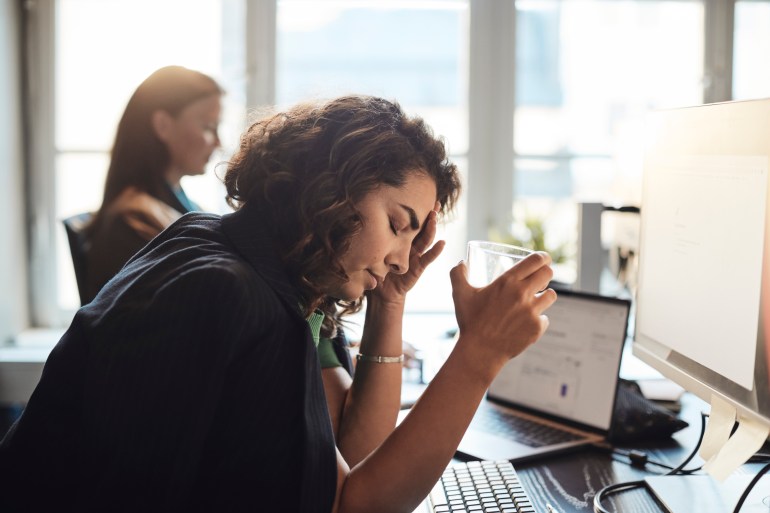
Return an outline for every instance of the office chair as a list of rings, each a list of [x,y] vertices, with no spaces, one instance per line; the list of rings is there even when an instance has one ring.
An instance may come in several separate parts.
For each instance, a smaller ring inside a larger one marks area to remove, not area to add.
[[[88,224],[92,217],[92,213],[87,212],[85,213],[77,214],[64,219],[63,221],[70,249],[81,305],[85,304],[86,284],[86,271],[87,241],[85,236],[84,229]]]

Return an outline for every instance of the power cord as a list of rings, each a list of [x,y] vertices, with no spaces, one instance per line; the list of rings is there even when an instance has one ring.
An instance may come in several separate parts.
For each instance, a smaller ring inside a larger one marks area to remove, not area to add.
[[[648,465],[653,465],[669,470],[663,475],[689,475],[701,470],[702,466],[691,469],[684,468],[694,457],[699,449],[705,432],[707,413],[701,412],[701,431],[695,447],[684,461],[676,467],[672,467],[666,464],[649,459],[648,455],[644,452],[635,450],[625,451],[608,447],[596,446],[603,449],[609,450],[613,456],[618,455],[628,458],[628,463],[633,467],[644,468]],[[613,484],[603,487],[594,497],[593,505],[595,513],[612,513],[601,505],[602,500],[612,494],[637,488],[645,485],[645,480],[637,480]],[[770,471],[770,463],[767,463],[754,477],[747,486],[736,505],[732,513],[738,513],[752,489],[764,474]],[[770,454],[762,453],[757,453],[750,458],[748,462],[769,462]],[[622,461],[614,457],[615,461]]]
[[[644,452],[636,450],[625,451],[618,449],[611,448],[610,451],[614,460],[623,463],[627,463],[636,468],[644,468],[648,465],[653,465],[671,471],[675,470],[675,467],[650,459],[648,455]],[[685,470],[680,470],[679,473],[684,474],[690,474],[701,470],[701,467]],[[628,460],[628,461],[613,457],[617,455],[622,456]]]
[[[690,462],[697,452],[702,442],[705,431],[706,419],[708,414],[701,412],[701,431],[697,442],[693,450],[681,464],[673,468],[667,465],[657,462],[648,459],[646,454],[636,451],[629,451],[626,455],[630,460],[632,465],[643,467],[648,463],[670,469],[665,475],[683,474],[688,475],[700,469],[684,470],[684,467]],[[613,513],[603,507],[601,503],[604,498],[612,494],[633,489],[644,486],[645,480],[637,480],[608,485],[599,490],[594,497],[593,505],[595,513]]]
[[[770,463],[765,464],[760,470],[754,477],[747,486],[740,497],[733,512],[734,513],[738,513],[749,494],[753,488],[764,474],[770,470]]]

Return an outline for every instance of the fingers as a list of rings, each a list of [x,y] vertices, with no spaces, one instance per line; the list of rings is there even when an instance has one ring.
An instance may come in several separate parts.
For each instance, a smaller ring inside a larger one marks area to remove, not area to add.
[[[553,277],[553,269],[549,266],[545,266],[538,269],[527,277],[522,280],[528,282],[530,287],[536,292],[541,292],[548,288]]]
[[[422,229],[413,242],[414,249],[421,255],[432,243],[435,237],[437,228],[437,215],[436,211],[431,211],[428,215],[422,228]]]
[[[460,285],[464,282],[467,286],[468,283],[467,278],[468,271],[466,261],[460,261],[450,272],[450,279],[453,287],[456,285]]]
[[[558,297],[557,293],[552,289],[548,288],[536,294],[536,303],[541,312],[545,311],[552,306]]]
[[[529,290],[534,294],[542,291],[548,287],[553,276],[553,270],[550,266],[551,260],[550,256],[546,253],[542,252],[535,252],[517,263],[494,280],[506,281],[511,280],[520,283],[524,290]]]
[[[517,263],[510,272],[516,275],[520,279],[525,279],[543,268],[547,268],[552,263],[552,259],[548,253],[540,251],[536,251]]]
[[[468,271],[466,263],[464,261],[460,261],[450,272],[450,279],[454,297],[456,301],[466,296],[471,291],[472,287],[468,282]]]
[[[541,332],[540,330],[541,335],[546,331],[549,325],[549,319],[547,315],[541,313],[540,317],[541,327]]]
[[[488,358],[495,364],[505,361],[519,354],[538,339],[548,329],[549,321],[546,311],[557,299],[556,292],[547,287],[552,274],[549,266],[550,258],[544,254],[534,254],[525,267],[524,272],[515,273],[516,266],[487,286],[477,288],[468,283],[468,270],[466,262],[461,262],[450,271],[456,317],[460,331],[467,336],[463,339],[472,346],[481,359]]]
[[[420,260],[423,267],[426,267],[436,260],[443,250],[446,244],[444,240],[438,240],[427,252],[423,253]]]

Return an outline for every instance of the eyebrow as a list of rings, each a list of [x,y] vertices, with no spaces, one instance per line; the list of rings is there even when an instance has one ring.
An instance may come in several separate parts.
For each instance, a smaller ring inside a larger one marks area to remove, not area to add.
[[[413,230],[420,230],[420,223],[417,217],[416,212],[412,208],[408,206],[403,204],[399,204],[400,207],[406,211],[409,217],[410,227]]]

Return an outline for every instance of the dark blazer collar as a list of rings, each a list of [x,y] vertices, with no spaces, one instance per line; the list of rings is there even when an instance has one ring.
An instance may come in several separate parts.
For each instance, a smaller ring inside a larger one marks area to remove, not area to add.
[[[254,268],[276,292],[279,297],[287,306],[290,311],[295,313],[299,318],[303,319],[299,306],[300,300],[297,290],[291,283],[280,258],[274,248],[272,240],[266,226],[267,221],[260,213],[259,209],[247,204],[234,213],[222,215],[222,227],[225,234],[231,241],[237,250]]]
[[[325,397],[319,361],[311,336],[309,326],[300,313],[298,291],[292,286],[281,260],[275,251],[267,225],[266,217],[260,213],[259,207],[246,205],[234,213],[222,216],[222,229],[238,251],[275,291],[288,310],[303,325],[305,335],[304,346],[304,369],[302,379],[304,383],[303,415],[304,429],[304,457],[300,479],[300,512],[330,512],[334,498],[336,458],[334,439]]]

